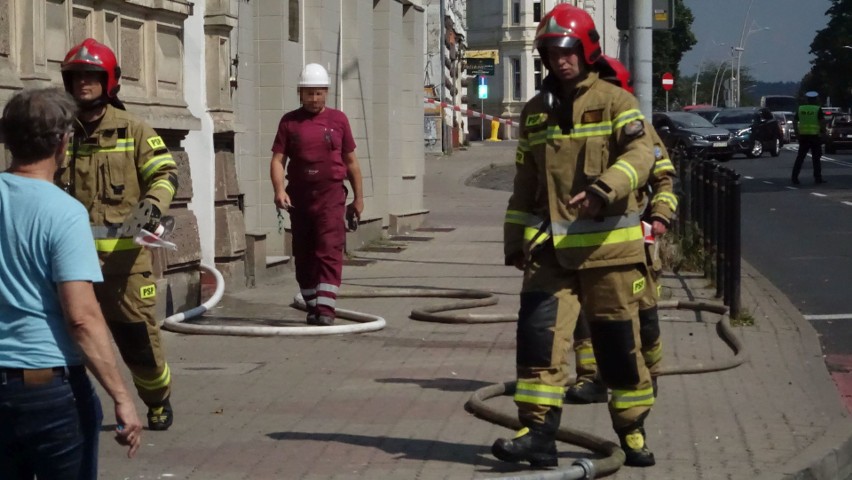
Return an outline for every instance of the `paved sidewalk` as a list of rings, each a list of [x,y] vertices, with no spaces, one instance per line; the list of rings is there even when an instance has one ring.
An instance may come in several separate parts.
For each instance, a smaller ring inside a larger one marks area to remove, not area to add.
[[[106,430],[101,437],[101,479],[446,479],[489,478],[523,473],[523,469],[497,461],[489,453],[493,439],[513,433],[473,417],[462,408],[472,392],[482,386],[514,379],[514,324],[454,325],[419,322],[407,318],[411,307],[446,302],[441,299],[382,298],[378,299],[340,299],[340,307],[382,315],[388,322],[384,330],[360,335],[258,338],[186,335],[164,332],[174,385],[175,425],[167,432],[146,432],[137,459],[127,460]],[[802,479],[841,479],[852,474],[852,424],[824,364],[815,332],[784,296],[748,265],[743,276],[743,304],[756,318],[755,326],[736,328],[751,361],[726,372],[661,378],[658,402],[647,422],[649,442],[657,457],[657,466],[647,469],[623,468],[609,479],[778,479],[795,474]],[[427,158],[425,185],[428,226],[453,226],[453,232],[416,232],[432,240],[405,242],[408,248],[398,253],[357,253],[361,257],[377,259],[371,266],[344,268],[344,291],[373,286],[404,287],[476,288],[498,293],[501,303],[481,311],[516,313],[521,273],[502,265],[502,220],[509,193],[466,186],[463,182],[480,169],[513,162],[513,143],[477,145],[452,156]],[[664,310],[662,324],[666,364],[685,365],[728,358],[732,353],[715,334],[715,316]],[[241,324],[304,324],[304,314],[287,307],[298,288],[291,274],[276,284],[227,295],[211,315],[242,318]],[[615,440],[605,405],[568,406],[562,423]],[[663,281],[677,299],[710,298],[713,293],[700,275],[667,275]],[[590,453],[572,445],[560,444],[562,466]],[[505,411],[514,411],[510,398],[490,401]]]

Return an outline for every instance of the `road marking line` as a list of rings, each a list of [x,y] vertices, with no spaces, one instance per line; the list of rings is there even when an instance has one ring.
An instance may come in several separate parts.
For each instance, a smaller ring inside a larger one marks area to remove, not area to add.
[[[811,321],[839,320],[852,320],[852,314],[828,314],[826,315],[804,315],[804,319]]]
[[[848,201],[844,201],[841,203],[848,205],[848,206],[852,206],[852,202]]]
[[[791,190],[798,190],[798,188],[797,187],[787,186],[784,188]]]
[[[826,195],[821,193],[813,192],[811,192],[811,196],[812,195],[820,197],[826,197]]]
[[[828,157],[822,157],[823,160],[827,162],[839,165],[846,167],[852,168],[852,164],[848,163],[848,162]]]
[[[771,185],[773,185],[773,182],[764,180],[763,183]]]
[[[743,176],[743,178],[750,180],[754,179],[754,177],[750,176]]]

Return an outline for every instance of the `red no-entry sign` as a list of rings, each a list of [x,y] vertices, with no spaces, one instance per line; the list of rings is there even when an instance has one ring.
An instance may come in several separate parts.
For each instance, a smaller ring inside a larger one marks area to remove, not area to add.
[[[672,89],[674,84],[674,78],[672,74],[668,72],[667,72],[663,74],[662,79],[662,86],[664,90],[668,91]]]

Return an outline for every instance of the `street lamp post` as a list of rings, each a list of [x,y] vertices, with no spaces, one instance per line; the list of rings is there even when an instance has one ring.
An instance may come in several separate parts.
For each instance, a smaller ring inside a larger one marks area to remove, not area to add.
[[[697,88],[700,83],[699,79],[700,77],[703,66],[703,62],[698,65],[698,70],[695,78],[693,84],[692,101],[692,105],[697,105]]]
[[[738,107],[740,103],[741,96],[740,81],[740,71],[742,54],[745,50],[745,45],[747,40],[750,35],[759,31],[768,30],[769,27],[754,28],[755,22],[751,23],[752,27],[746,32],[746,27],[751,8],[754,0],[750,0],[744,20],[739,45],[736,47],[732,47],[732,55],[736,55],[736,72],[734,72],[733,65],[731,75],[732,97],[733,106]]]
[[[720,78],[724,79],[725,71],[726,73],[728,62],[724,60],[719,66],[716,73],[711,91],[711,104],[715,106],[718,104],[717,98],[716,83],[719,78],[720,72],[721,72],[722,77]],[[721,81],[719,84],[719,91],[721,91]]]

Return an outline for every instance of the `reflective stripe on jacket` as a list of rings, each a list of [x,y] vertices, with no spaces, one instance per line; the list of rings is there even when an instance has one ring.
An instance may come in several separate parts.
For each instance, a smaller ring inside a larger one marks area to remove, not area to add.
[[[597,73],[593,72],[578,85],[574,99],[571,131],[563,132],[555,115],[550,113],[541,94],[528,101],[521,114],[513,193],[509,201],[504,229],[504,253],[507,260],[528,252],[532,226],[548,219],[553,231],[552,240],[560,265],[568,270],[645,262],[642,229],[637,222],[642,207],[637,200],[636,190],[645,185],[654,165],[652,141],[644,128],[645,123],[635,98],[623,90],[599,79]],[[601,197],[605,204],[600,213],[601,219],[577,219],[577,207],[567,207],[567,201],[582,191]],[[628,219],[636,219],[635,225],[626,223]]]
[[[657,219],[669,224],[672,220],[678,205],[678,198],[674,193],[674,180],[677,174],[674,166],[661,139],[655,130],[650,124],[646,124],[647,130],[650,134],[654,145],[654,153],[655,161],[648,180],[648,185],[651,197],[648,215],[651,220]]]

